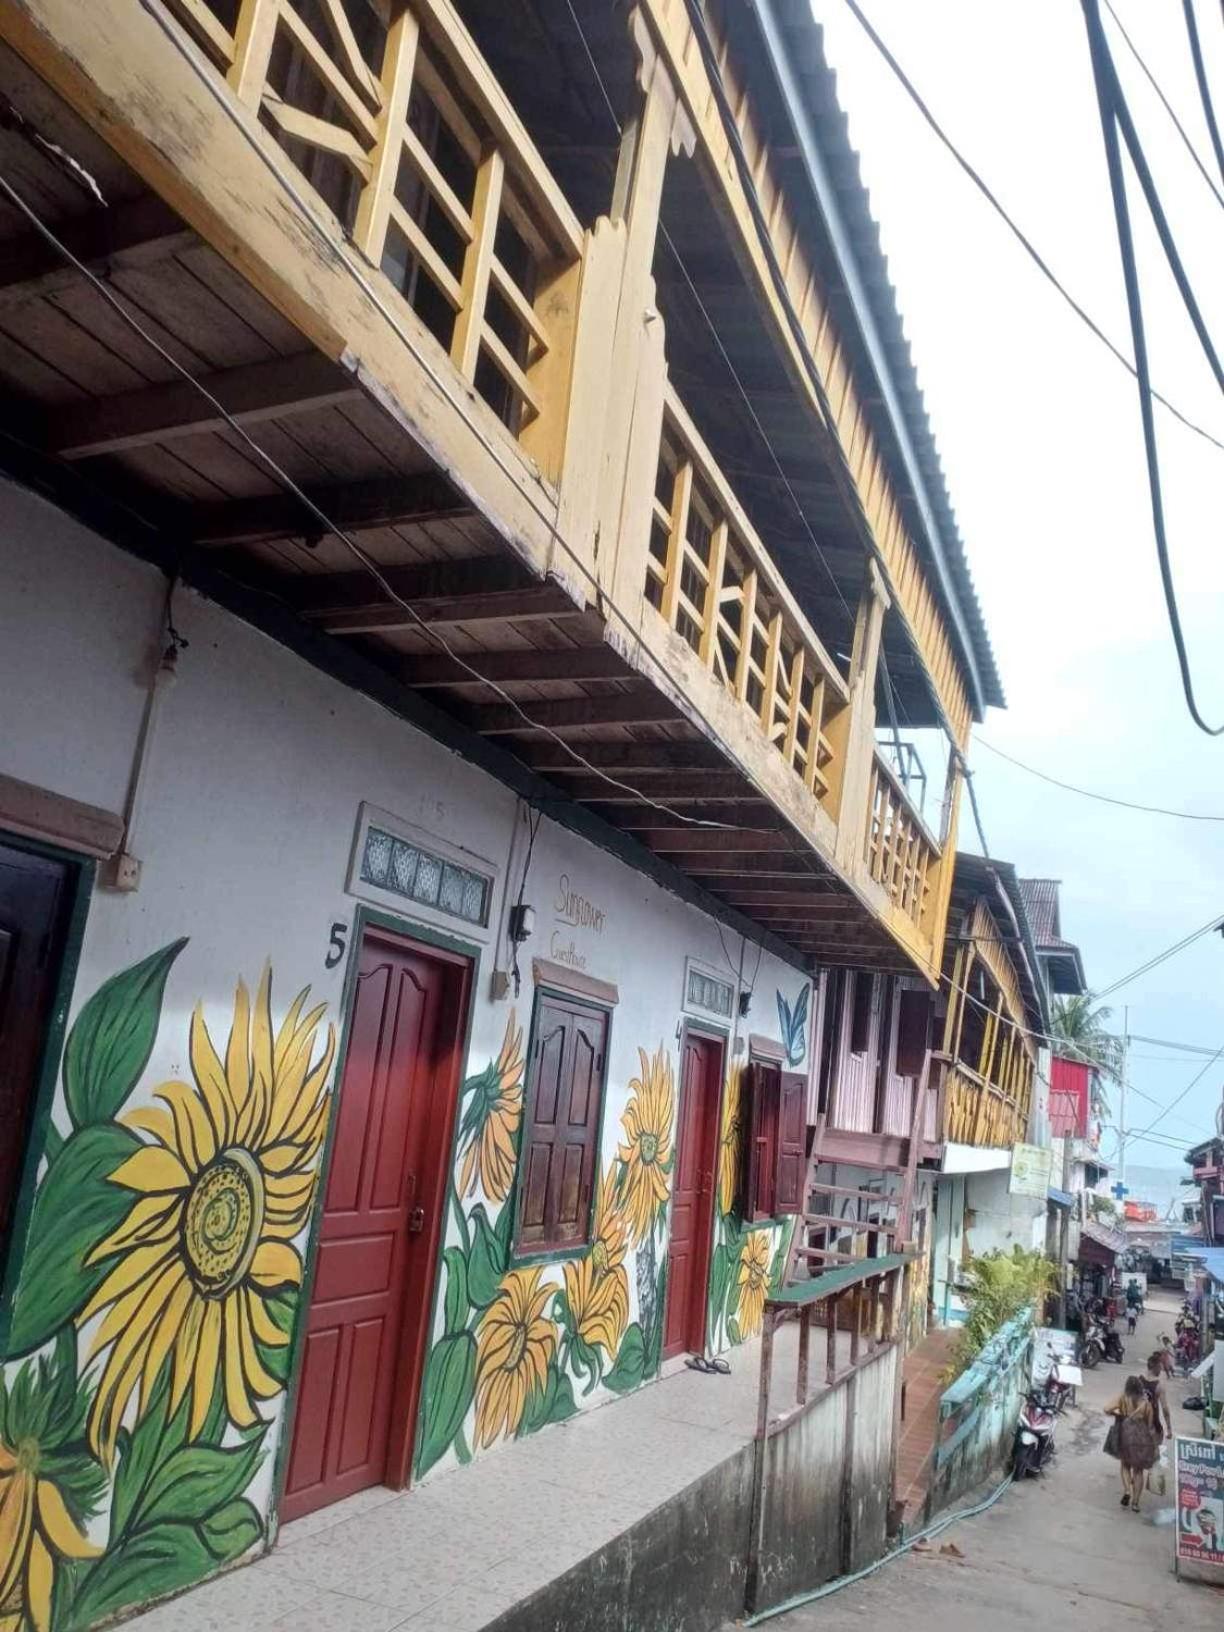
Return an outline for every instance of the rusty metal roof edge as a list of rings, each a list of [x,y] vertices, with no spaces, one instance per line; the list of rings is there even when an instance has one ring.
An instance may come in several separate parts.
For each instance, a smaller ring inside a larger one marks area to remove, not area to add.
[[[889,428],[909,482],[928,552],[962,652],[975,717],[980,721],[987,706],[1006,707],[1001,682],[946,483],[870,205],[836,92],[836,77],[825,56],[822,30],[810,13],[809,0],[755,0],[752,8],[781,94],[798,137],[803,163],[859,327],[862,346],[880,389]]]

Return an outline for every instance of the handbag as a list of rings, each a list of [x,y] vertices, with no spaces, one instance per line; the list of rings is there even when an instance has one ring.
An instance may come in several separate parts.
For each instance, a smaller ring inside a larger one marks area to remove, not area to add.
[[[1120,1458],[1120,1422],[1115,1417],[1110,1426],[1103,1447],[1105,1453],[1115,1458]]]

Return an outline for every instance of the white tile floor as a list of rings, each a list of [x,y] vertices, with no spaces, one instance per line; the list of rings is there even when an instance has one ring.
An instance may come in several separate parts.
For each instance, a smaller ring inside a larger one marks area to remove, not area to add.
[[[132,1632],[432,1632],[478,1632],[505,1611],[601,1547],[733,1453],[750,1438],[755,1427],[759,1348],[752,1342],[734,1353],[730,1377],[690,1372],[679,1362],[655,1385],[480,1457],[469,1467],[446,1472],[407,1493],[376,1487],[283,1527],[274,1552],[129,1621]],[[774,1374],[789,1386],[793,1376],[795,1327],[779,1333]],[[565,1512],[565,1526],[541,1542],[540,1514]],[[813,1354],[813,1384],[823,1359]]]

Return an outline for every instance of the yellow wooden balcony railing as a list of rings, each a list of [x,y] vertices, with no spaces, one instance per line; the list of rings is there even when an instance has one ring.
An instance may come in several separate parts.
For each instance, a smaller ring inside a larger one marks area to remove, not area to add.
[[[912,806],[902,783],[877,749],[874,756],[869,785],[865,847],[865,857],[869,876],[883,887],[892,902],[918,928],[928,930],[932,904],[931,887],[933,871],[942,851]]]
[[[838,780],[829,724],[848,704],[848,690],[832,659],[794,601],[774,563],[670,386],[665,401],[663,433],[644,588],[647,601],[698,656],[703,666],[739,701],[758,729],[819,802],[827,801]]]
[[[944,1107],[942,1136],[949,1141],[983,1147],[1006,1147],[1025,1139],[1028,1127],[1030,1090],[1027,1086],[1015,1093],[988,1080],[960,1061],[952,1061],[946,1067],[942,1098]]]
[[[570,334],[553,332],[547,296],[555,281],[582,259],[583,229],[448,0],[416,0],[393,8],[389,27],[358,0],[162,0],[207,51],[239,101],[256,110],[319,200],[334,212],[365,257],[385,272],[468,381],[529,451],[554,376],[567,374]],[[553,426],[537,443],[559,446],[559,429]]]

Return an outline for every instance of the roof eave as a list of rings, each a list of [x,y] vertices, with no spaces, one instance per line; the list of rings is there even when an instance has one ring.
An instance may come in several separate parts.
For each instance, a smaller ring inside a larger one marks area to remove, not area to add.
[[[837,265],[886,408],[944,601],[953,623],[974,717],[981,722],[987,706],[1005,707],[1002,689],[984,627],[976,633],[970,628],[962,589],[967,589],[980,626],[981,619],[943,481],[923,467],[936,466],[938,458],[920,400],[913,407],[906,398],[918,399],[917,379],[901,380],[889,354],[890,347],[906,349],[905,339],[882,254],[869,279],[854,240],[852,225],[870,236],[877,232],[863,188],[854,201],[834,182],[812,114],[797,79],[778,0],[755,0],[754,12],[771,67],[795,133],[802,162],[827,231]],[[791,11],[790,23],[811,29],[814,52],[824,64],[822,33],[815,21],[799,22],[799,12]],[[861,218],[852,224],[846,212],[850,202]],[[954,582],[953,557],[965,584]]]

